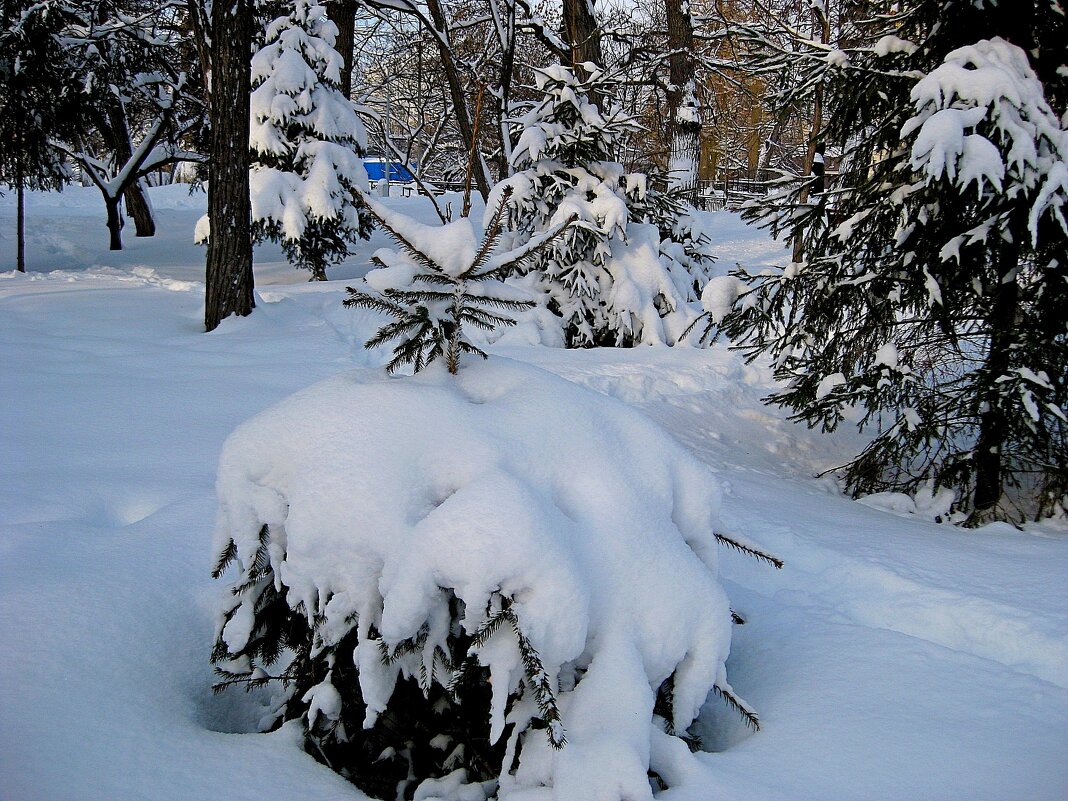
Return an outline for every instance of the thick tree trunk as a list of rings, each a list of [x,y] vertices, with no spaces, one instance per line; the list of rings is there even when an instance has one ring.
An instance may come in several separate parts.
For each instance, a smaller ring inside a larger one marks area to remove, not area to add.
[[[340,90],[347,99],[351,98],[352,84],[352,77],[354,65],[355,17],[358,6],[355,0],[335,0],[328,6],[328,13],[338,30],[335,47],[343,59],[343,66],[341,72]]]
[[[251,76],[252,11],[251,0],[213,3],[212,30],[226,34],[212,36],[211,58],[213,66],[211,107],[212,137],[208,199],[210,234],[207,252],[205,326],[207,331],[213,331],[222,320],[233,314],[246,316],[254,309],[253,288],[250,187],[249,182],[249,131]]]
[[[459,70],[448,42],[447,25],[443,9],[440,0],[426,0],[433,24],[445,39],[444,43],[436,38],[439,53],[448,83],[457,123],[467,152],[475,154],[472,160],[472,177],[483,199],[488,199],[490,185],[483,160],[475,138],[474,124],[471,117]]]
[[[122,250],[121,232],[123,225],[123,221],[121,209],[121,196],[112,197],[105,194],[104,199],[106,208],[107,220],[107,226],[110,236],[109,249],[113,251]]]
[[[25,262],[25,182],[19,168],[17,179],[17,245],[16,268],[19,272],[26,272]]]
[[[700,166],[701,144],[701,129],[700,110],[696,94],[697,71],[692,20],[682,0],[665,0],[668,34],[670,86],[667,93],[668,115],[668,131],[670,143],[669,170],[669,185],[683,194],[690,203],[696,203],[698,173]]]
[[[585,62],[591,62],[602,67],[604,63],[602,51],[600,33],[595,14],[595,0],[563,0],[563,35],[571,50],[571,65],[582,79],[588,78],[588,73],[577,66]]]
[[[1004,482],[1004,450],[1009,431],[1009,424],[1003,396],[998,387],[997,380],[1009,372],[1019,298],[1019,290],[1016,275],[1018,264],[1014,246],[1008,245],[1001,248],[999,270],[1002,280],[995,288],[997,294],[988,324],[991,332],[985,368],[989,388],[984,394],[984,409],[980,415],[978,435],[974,453],[975,488],[973,498],[974,511],[969,522],[978,524],[985,521],[1001,500]]]
[[[126,208],[135,225],[135,232],[137,237],[151,237],[155,235],[156,228],[151,207],[146,194],[144,187],[140,181],[136,181],[124,191],[124,198],[126,202]]]

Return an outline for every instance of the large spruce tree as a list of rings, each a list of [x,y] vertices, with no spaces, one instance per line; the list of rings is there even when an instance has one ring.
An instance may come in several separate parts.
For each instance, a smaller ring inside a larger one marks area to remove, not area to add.
[[[769,75],[801,68],[802,80],[791,83],[779,100],[787,108],[824,91],[827,121],[820,135],[842,152],[841,168],[825,193],[807,199],[807,177],[785,178],[748,215],[801,242],[801,259],[775,271],[754,276],[739,271],[741,297],[720,328],[751,356],[769,353],[785,386],[769,398],[810,424],[833,430],[853,408],[875,438],[843,470],[850,491],[914,490],[927,482],[957,490],[957,507],[972,525],[992,518],[1015,519],[1063,505],[1068,485],[1068,223],[1068,135],[1063,122],[1065,21],[1055,5],[923,0],[909,4],[866,3],[870,15],[842,35],[855,46],[840,51],[800,39],[785,49],[755,28],[744,29],[757,68]]]

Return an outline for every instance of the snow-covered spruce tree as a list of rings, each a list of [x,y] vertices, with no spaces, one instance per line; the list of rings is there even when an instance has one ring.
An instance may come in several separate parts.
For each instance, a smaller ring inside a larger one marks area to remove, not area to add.
[[[571,347],[649,343],[674,344],[696,315],[693,304],[709,270],[708,239],[679,197],[654,189],[645,174],[627,174],[615,158],[622,140],[640,127],[613,99],[616,83],[592,64],[584,65],[590,77],[582,81],[567,67],[555,66],[536,71],[536,87],[543,97],[515,122],[522,132],[511,157],[516,173],[496,186],[486,208],[492,210],[505,190],[509,190],[507,225],[516,244],[535,236],[571,216],[578,216],[575,226],[531,262],[524,281],[559,319],[566,344]]]
[[[503,233],[503,219],[510,192],[503,191],[480,243],[469,217],[441,226],[426,226],[361,195],[360,204],[397,244],[399,250],[381,249],[372,258],[381,267],[365,276],[366,290],[349,287],[344,306],[370,308],[395,318],[365,343],[369,349],[399,339],[387,368],[389,372],[409,363],[416,373],[441,356],[445,359],[449,373],[457,374],[461,354],[468,353],[486,358],[486,353],[469,339],[463,326],[490,331],[499,326],[515,326],[515,319],[502,313],[532,308],[528,295],[502,283],[504,278],[552,244],[575,219],[567,220],[515,250],[501,254],[495,251]]]
[[[365,131],[352,106],[339,90],[343,58],[334,48],[336,29],[317,0],[296,0],[287,14],[276,19],[267,27],[265,44],[253,57],[250,140],[254,160],[250,173],[254,236],[279,242],[292,264],[311,272],[313,280],[326,280],[326,267],[346,257],[350,245],[370,234],[370,220],[357,209],[356,191],[367,188],[367,177],[361,160],[366,150]]]
[[[925,484],[952,488],[970,523],[1053,511],[1068,491],[1068,317],[1068,137],[1062,117],[1044,95],[1065,97],[1062,67],[1065,20],[1048,3],[1028,4],[1028,15],[1013,3],[921,1],[898,13],[858,22],[847,38],[858,45],[845,52],[801,42],[787,69],[807,64],[801,93],[821,84],[826,89],[826,139],[845,149],[840,174],[815,202],[803,202],[804,179],[784,183],[748,214],[802,241],[803,260],[762,276],[737,273],[738,287],[714,281],[704,300],[723,331],[751,356],[770,352],[786,387],[769,398],[811,425],[834,429],[850,406],[862,410],[861,426],[875,431],[870,445],[842,471],[851,492],[912,491]],[[784,56],[751,37],[771,65]],[[1051,52],[1042,43],[1059,43],[1062,50]],[[1013,43],[997,37],[1011,32]]]
[[[220,601],[213,659],[225,685],[274,690],[262,728],[302,731],[306,750],[377,798],[517,799],[543,794],[566,801],[652,799],[652,786],[677,786],[698,770],[687,730],[710,694],[717,694],[755,727],[757,718],[732,692],[725,673],[732,615],[717,576],[717,540],[770,560],[750,545],[717,536],[720,485],[709,469],[649,420],[626,405],[530,366],[496,358],[470,361],[453,376],[440,358],[413,376],[395,377],[379,369],[348,372],[309,388],[244,424],[229,439],[220,458],[216,577],[230,568],[230,589]]]

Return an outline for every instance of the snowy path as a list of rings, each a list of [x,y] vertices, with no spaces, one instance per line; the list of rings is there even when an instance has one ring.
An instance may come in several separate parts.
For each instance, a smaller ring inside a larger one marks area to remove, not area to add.
[[[50,236],[56,259],[70,257],[67,274],[0,277],[0,604],[0,799],[358,799],[355,789],[302,753],[288,730],[271,735],[224,734],[253,727],[243,694],[211,698],[208,654],[215,587],[209,578],[215,462],[223,439],[239,422],[315,379],[379,359],[361,350],[370,319],[340,308],[343,281],[313,286],[270,264],[257,313],[208,335],[200,333],[199,253],[182,237],[196,210],[156,203],[175,232],[110,259],[82,242],[102,238],[93,194],[49,210],[43,198],[31,222],[38,244]],[[704,772],[661,797],[683,801],[718,799],[1065,799],[1068,789],[1068,536],[1063,529],[961,531],[872,509],[839,497],[811,476],[849,452],[850,434],[828,439],[787,422],[758,403],[768,376],[720,349],[567,352],[514,347],[503,351],[643,408],[716,469],[729,485],[724,522],[784,557],[787,567],[777,572],[727,552],[721,558],[732,604],[749,621],[736,629],[730,670],[733,684],[759,711],[765,728],[753,737],[715,700],[706,709]],[[723,217],[725,262],[774,247]]]

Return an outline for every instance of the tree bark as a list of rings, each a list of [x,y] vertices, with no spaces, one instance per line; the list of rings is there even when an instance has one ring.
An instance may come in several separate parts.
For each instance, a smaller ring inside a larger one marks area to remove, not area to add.
[[[984,409],[980,415],[978,435],[974,453],[975,487],[973,498],[973,513],[969,522],[975,524],[983,522],[989,512],[996,507],[1003,494],[1004,468],[1004,450],[1009,431],[1009,423],[1002,394],[998,387],[998,379],[1009,372],[1019,296],[1019,289],[1016,277],[1018,262],[1014,246],[1007,244],[1000,249],[998,271],[1001,281],[993,290],[997,293],[989,321],[990,341],[984,370],[988,389],[983,393]]]
[[[335,44],[335,48],[343,58],[343,66],[341,71],[340,90],[347,99],[351,99],[352,79],[354,64],[355,18],[358,6],[355,0],[335,0],[328,6],[328,13],[338,30]]]
[[[691,204],[696,202],[698,173],[700,168],[701,142],[700,110],[696,97],[697,75],[692,18],[683,6],[683,0],[665,0],[668,35],[670,84],[667,93],[668,117],[668,130],[670,145],[668,185],[680,192]]]
[[[155,235],[156,228],[151,207],[146,195],[145,189],[141,181],[136,181],[125,189],[124,196],[127,211],[135,223],[135,233],[137,237],[151,237]]]
[[[110,196],[105,193],[104,198],[106,208],[107,220],[106,224],[109,231],[109,249],[113,251],[122,250],[121,230],[123,226],[123,222],[121,208],[121,195],[117,196]]]
[[[600,33],[595,14],[595,0],[563,0],[563,35],[571,50],[571,66],[582,79],[589,78],[588,73],[577,65],[587,62],[591,62],[600,66],[604,63],[601,45]]]
[[[213,331],[222,320],[231,315],[248,316],[254,307],[253,288],[251,218],[249,175],[249,133],[251,74],[252,14],[251,0],[213,3],[212,30],[226,35],[212,35],[211,56],[213,67],[211,106],[212,134],[208,204],[210,235],[207,251],[205,325],[207,331]]]

